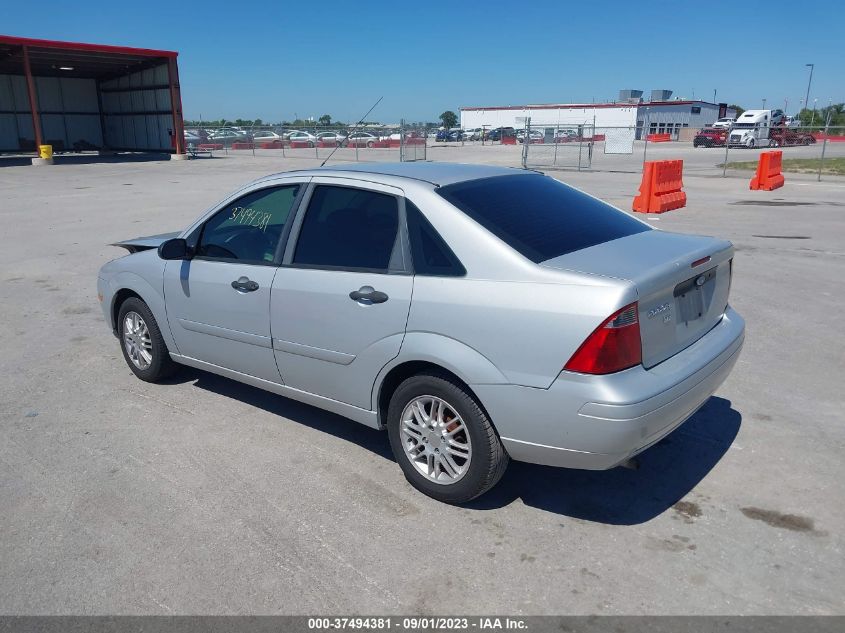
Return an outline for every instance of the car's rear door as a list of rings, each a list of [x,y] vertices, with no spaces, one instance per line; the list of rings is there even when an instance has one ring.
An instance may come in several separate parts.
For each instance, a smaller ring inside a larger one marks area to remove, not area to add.
[[[407,323],[413,285],[405,234],[403,192],[397,188],[353,179],[320,177],[314,178],[293,227],[283,263],[274,280],[270,307],[273,342],[278,365],[286,386],[371,410],[371,391],[376,375],[399,351]]]
[[[289,231],[288,221],[306,183],[293,181],[256,190],[227,203],[192,232],[189,241],[193,243],[196,254],[191,260],[167,262],[164,275],[164,287],[168,321],[180,355],[274,382],[281,382],[273,353],[270,332],[270,298],[272,283],[281,255],[280,243]]]

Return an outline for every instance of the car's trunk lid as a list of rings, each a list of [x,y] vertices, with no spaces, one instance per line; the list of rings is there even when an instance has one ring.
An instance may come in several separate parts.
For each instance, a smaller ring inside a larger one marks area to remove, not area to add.
[[[630,281],[637,288],[643,364],[648,369],[683,350],[709,331],[721,318],[727,304],[730,284],[733,247],[730,242],[713,238],[653,230],[636,234],[570,253],[542,262],[543,266],[606,276]]]

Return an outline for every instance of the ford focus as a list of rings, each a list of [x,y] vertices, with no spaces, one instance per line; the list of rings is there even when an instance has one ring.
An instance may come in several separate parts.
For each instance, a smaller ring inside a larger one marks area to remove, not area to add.
[[[728,376],[744,343],[744,321],[729,305],[734,248],[727,240],[661,231],[593,197],[542,174],[499,167],[428,163],[404,163],[323,168],[272,175],[238,189],[180,232],[119,242],[130,253],[105,264],[99,272],[98,292],[107,322],[116,335],[129,368],[142,381],[158,381],[186,364],[330,411],[388,433],[393,453],[408,482],[425,494],[448,503],[463,503],[486,492],[502,477],[509,460],[580,469],[607,469],[624,463],[677,428],[700,408]]]

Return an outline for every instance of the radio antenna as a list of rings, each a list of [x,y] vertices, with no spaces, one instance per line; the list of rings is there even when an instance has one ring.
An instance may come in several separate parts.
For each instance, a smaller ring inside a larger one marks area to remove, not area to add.
[[[358,122],[352,130],[348,133],[347,137],[347,141],[352,134],[357,131],[366,119],[367,117],[376,107],[382,100],[383,96],[382,95],[375,103],[367,112]],[[340,146],[341,145],[336,145],[336,146],[325,160],[321,163],[320,167],[324,166],[333,155]]]

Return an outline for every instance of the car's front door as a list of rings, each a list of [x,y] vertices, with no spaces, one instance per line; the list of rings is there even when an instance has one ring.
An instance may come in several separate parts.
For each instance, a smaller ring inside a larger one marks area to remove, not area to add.
[[[273,382],[281,382],[273,354],[269,313],[272,282],[281,256],[279,245],[303,183],[290,183],[256,190],[228,203],[193,232],[189,241],[194,242],[195,255],[191,260],[166,262],[164,288],[169,326],[181,355]]]
[[[413,283],[409,267],[401,189],[358,181],[323,177],[314,179],[292,232],[283,265],[276,275],[271,296],[271,325],[277,362],[286,385],[366,409],[371,409],[371,393],[376,375],[400,351],[409,312]]]

